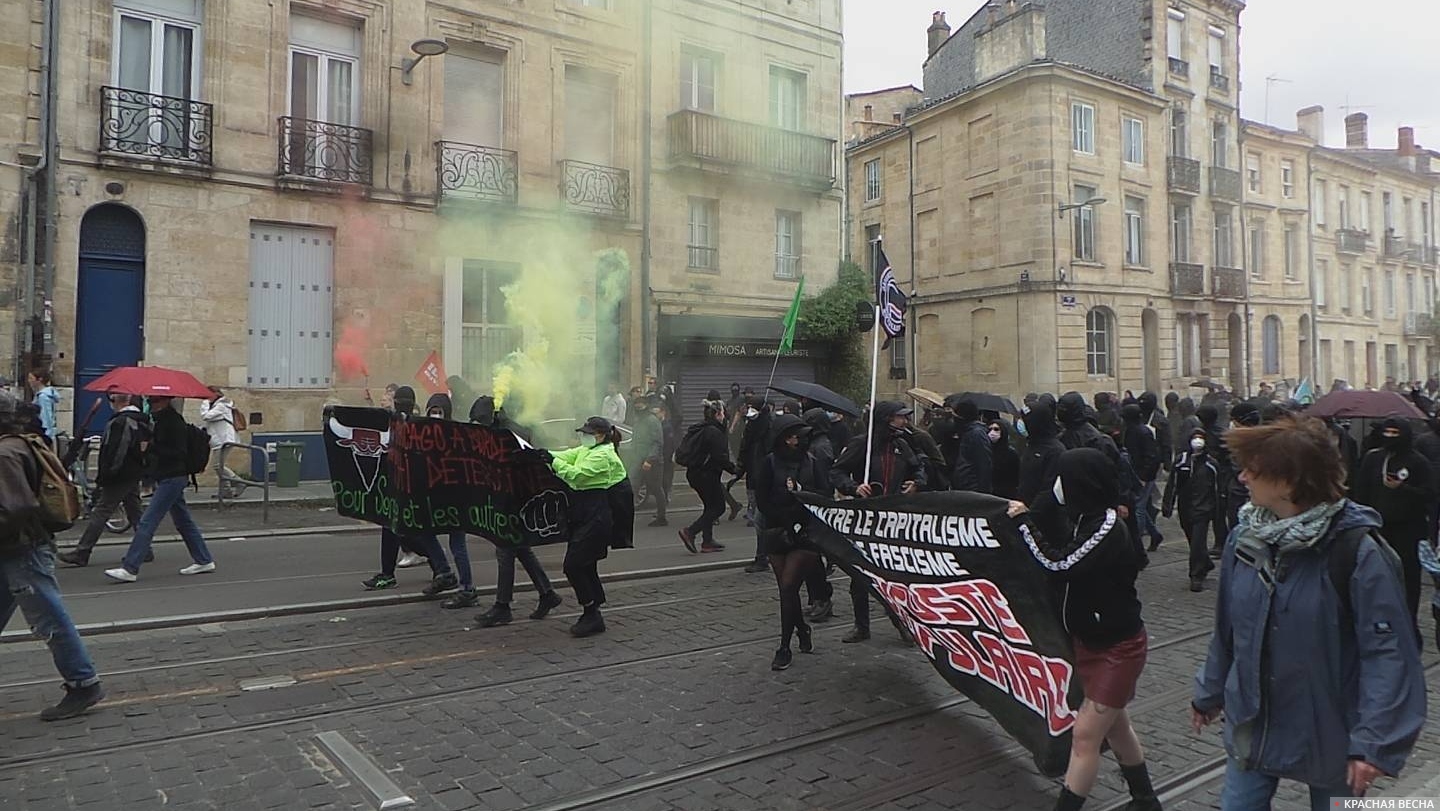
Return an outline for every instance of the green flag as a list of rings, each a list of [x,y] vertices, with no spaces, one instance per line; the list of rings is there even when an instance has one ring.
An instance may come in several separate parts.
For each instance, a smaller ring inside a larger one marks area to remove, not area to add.
[[[801,276],[792,302],[783,322],[784,328],[779,347],[779,353],[783,354],[791,350],[793,343],[800,308],[804,285],[804,277]]]

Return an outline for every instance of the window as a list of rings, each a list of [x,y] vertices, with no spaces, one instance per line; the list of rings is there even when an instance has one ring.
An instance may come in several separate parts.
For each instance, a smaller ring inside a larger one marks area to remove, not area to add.
[[[1228,165],[1228,124],[1224,121],[1217,120],[1212,122],[1212,164],[1216,167],[1225,169]]]
[[[1368,233],[1373,231],[1372,210],[1372,194],[1367,191],[1361,192],[1360,201],[1359,220],[1356,226],[1361,230]]]
[[[1171,156],[1184,158],[1189,156],[1188,113],[1182,108],[1176,107],[1171,110],[1171,137],[1170,152]]]
[[[777,210],[776,217],[775,253],[776,257],[775,277],[781,279],[797,279],[800,274],[801,250],[801,216],[800,212]]]
[[[508,324],[505,289],[519,278],[519,265],[477,260],[465,260],[460,271],[460,347],[462,376],[468,379],[484,380],[492,377],[494,367],[523,346],[523,328]]]
[[[1293,199],[1295,195],[1295,186],[1294,181],[1295,169],[1294,160],[1281,160],[1281,176],[1282,196],[1287,199]]]
[[[1101,308],[1093,308],[1086,315],[1086,352],[1087,374],[1094,376],[1112,376],[1113,319],[1108,310]]]
[[[1126,163],[1138,165],[1144,165],[1144,125],[1142,120],[1136,118],[1126,117],[1122,121],[1123,158]]]
[[[616,75],[576,65],[566,65],[564,74],[565,114],[565,159],[611,167],[614,163]]]
[[[879,254],[881,247],[881,234],[879,225],[867,225],[865,229],[865,237],[867,254],[868,268],[872,278],[882,269],[878,267],[879,261]]]
[[[1248,189],[1252,193],[1258,194],[1263,193],[1262,182],[1262,158],[1260,154],[1252,152],[1247,154],[1246,159],[1246,169]]]
[[[1204,365],[1201,360],[1204,341],[1203,333],[1206,325],[1204,316],[1191,313],[1181,313],[1176,315],[1178,370],[1181,375],[1187,376],[1196,375]]]
[[[1125,196],[1124,201],[1125,239],[1125,264],[1131,266],[1143,266],[1145,262],[1144,241],[1144,211],[1145,201],[1137,197]]]
[[[1414,234],[1413,228],[1414,222],[1412,217],[1413,209],[1413,202],[1411,198],[1405,197],[1402,203],[1402,211],[1403,217],[1399,231],[1402,234]]]
[[[1317,307],[1324,309],[1327,304],[1328,274],[1328,260],[1317,259],[1315,263],[1314,300]]]
[[[290,116],[297,118],[349,126],[356,125],[359,104],[357,73],[360,48],[360,30],[355,27],[300,15],[291,15],[290,71]]]
[[[1326,226],[1327,192],[1327,183],[1323,180],[1316,180],[1314,186],[1314,191],[1312,197],[1312,211],[1315,224],[1323,230]]]
[[[1073,102],[1072,107],[1072,148],[1076,153],[1095,155],[1095,121],[1096,111],[1094,106],[1083,102]]]
[[[169,13],[162,16],[150,10],[155,4],[116,0],[116,34],[118,45],[114,52],[111,81],[118,87],[137,93],[192,100],[199,85],[201,0],[172,0],[162,4]],[[186,106],[168,106],[155,101],[126,95],[116,100],[117,109],[110,124],[117,124],[117,140],[140,145],[189,149],[197,146]]]
[[[1412,273],[1406,275],[1405,282],[1405,289],[1404,310],[1408,313],[1414,313],[1418,311],[1419,301],[1417,297],[1416,280],[1416,276]]]
[[[718,271],[718,235],[717,231],[718,209],[718,200],[696,197],[690,197],[688,207],[688,225],[689,235],[688,242],[688,267],[695,270]]]
[[[1391,192],[1382,192],[1382,203],[1383,225],[1385,234],[1389,235],[1393,232],[1395,224],[1394,220],[1393,199]]]
[[[333,350],[333,234],[330,230],[252,222],[250,230],[250,260],[248,334],[248,385],[253,388],[326,388],[330,387]]]
[[[1300,249],[1300,231],[1298,225],[1290,223],[1285,225],[1284,232],[1283,256],[1285,280],[1294,280],[1298,278],[1299,267],[1301,262]]]
[[[1420,208],[1422,244],[1427,246],[1431,245],[1432,225],[1429,203],[1421,202]]]
[[[1339,303],[1343,313],[1349,313],[1353,305],[1353,283],[1354,272],[1352,267],[1345,265],[1340,265],[1337,281],[1337,287]]]
[[[1233,248],[1234,240],[1232,214],[1231,209],[1227,208],[1216,208],[1214,214],[1214,265],[1221,267],[1232,267],[1234,257]]]
[[[1262,353],[1263,359],[1262,374],[1271,375],[1281,375],[1280,351],[1281,341],[1281,323],[1279,318],[1273,314],[1265,318],[1262,324]]]
[[[1362,312],[1367,315],[1373,314],[1374,307],[1372,289],[1372,279],[1373,271],[1369,269],[1362,270],[1360,278],[1361,288],[1361,298]]]
[[[1386,271],[1384,275],[1384,286],[1383,290],[1384,304],[1384,309],[1386,317],[1395,317],[1397,310],[1397,304],[1396,275],[1394,271]]]
[[[908,339],[904,337],[890,342],[890,379],[905,379],[907,372],[907,355]]]
[[[881,159],[874,159],[864,163],[865,197],[865,202],[874,202],[880,200],[882,193],[881,170],[882,166]]]
[[[1423,280],[1423,287],[1425,298],[1425,304],[1423,312],[1427,314],[1433,314],[1435,310],[1435,281],[1434,277],[1427,274]]]
[[[611,0],[571,0],[573,4],[582,7],[604,10],[609,10],[611,7]]]
[[[452,49],[444,58],[444,118],[442,131],[445,140],[480,146],[500,147],[504,146],[503,127],[503,54],[498,52],[472,55]]]
[[[1248,236],[1250,274],[1257,279],[1264,278],[1265,274],[1265,249],[1266,231],[1264,223],[1259,221],[1253,221],[1250,226]]]
[[[1337,189],[1338,215],[1338,227],[1343,230],[1350,229],[1350,217],[1349,206],[1350,190],[1348,186],[1340,185]]]
[[[1096,261],[1096,230],[1093,207],[1083,206],[1074,211],[1074,260],[1079,261]],[[1078,204],[1096,197],[1096,188],[1077,184],[1074,188],[1074,199]]]
[[[1176,60],[1184,60],[1185,50],[1184,35],[1185,12],[1170,7],[1167,11],[1167,57]]]
[[[798,132],[802,127],[805,118],[806,98],[806,74],[776,66],[770,66],[770,123],[774,126]]]
[[[1179,263],[1191,263],[1193,216],[1192,208],[1188,205],[1173,205],[1172,210],[1171,222],[1172,228],[1172,261]]]
[[[1212,75],[1217,76],[1226,76],[1225,65],[1225,32],[1221,29],[1211,26],[1208,30],[1208,56]]]
[[[686,48],[681,50],[679,83],[680,89],[679,108],[713,113],[716,109],[716,80],[718,57],[707,52]]]

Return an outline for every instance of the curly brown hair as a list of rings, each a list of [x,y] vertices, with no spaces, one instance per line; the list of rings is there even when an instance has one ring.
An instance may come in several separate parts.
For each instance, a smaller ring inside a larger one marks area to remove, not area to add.
[[[1287,484],[1292,490],[1291,501],[1304,510],[1319,504],[1336,502],[1345,497],[1346,470],[1334,434],[1321,420],[1309,417],[1287,415],[1260,426],[1230,429],[1223,438],[1237,468],[1254,477]]]

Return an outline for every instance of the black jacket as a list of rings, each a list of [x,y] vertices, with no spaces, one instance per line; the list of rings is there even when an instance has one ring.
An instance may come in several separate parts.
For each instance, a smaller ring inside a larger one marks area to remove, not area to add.
[[[926,431],[907,429],[905,438],[920,459],[925,468],[926,490],[939,491],[951,489],[946,460],[934,438]]]
[[[836,460],[830,471],[830,481],[834,489],[846,495],[854,496],[860,483],[880,483],[882,491],[871,495],[899,494],[905,481],[914,481],[918,489],[925,490],[927,482],[923,463],[905,439],[887,427],[877,427],[878,438],[872,455],[870,469],[866,472],[865,465],[869,435],[860,435],[850,441]]]
[[[973,421],[960,427],[958,431],[958,451],[950,478],[951,489],[993,494],[994,488],[994,466],[993,453],[986,428],[980,423]]]
[[[1157,439],[1151,434],[1151,430],[1142,423],[1126,421],[1124,429],[1124,444],[1136,474],[1142,482],[1151,482],[1156,479],[1162,466],[1163,460]]]
[[[1414,440],[1414,450],[1425,457],[1430,466],[1432,494],[1440,495],[1440,435],[1435,434],[1435,430],[1431,429],[1424,432]]]
[[[1048,406],[1036,406],[1025,418],[1028,440],[1020,462],[1017,499],[1027,504],[1034,504],[1040,495],[1051,490],[1059,469],[1058,465],[1060,456],[1066,449],[1057,436],[1058,426],[1054,421],[1053,412]]]
[[[1163,467],[1168,470],[1175,455],[1173,439],[1169,421],[1158,409],[1153,409],[1145,418],[1145,425],[1151,429],[1157,444]]]
[[[1185,451],[1176,461],[1166,484],[1162,504],[1162,513],[1169,517],[1177,505],[1182,519],[1189,523],[1213,518],[1225,502],[1218,466],[1209,453]]]
[[[744,420],[744,425],[737,464],[747,472],[759,466],[770,449],[770,431],[772,414],[768,407],[760,409],[758,415],[752,419]]]
[[[828,432],[831,424],[828,415],[821,409],[809,409],[801,417],[812,429],[808,437],[808,452],[820,466],[821,473],[827,483],[825,493],[829,495],[834,492],[828,486],[829,469],[833,466],[836,456],[835,447]]]
[[[107,423],[100,447],[96,477],[96,483],[103,487],[110,484],[140,480],[145,473],[145,453],[141,449],[141,444],[151,440],[153,432],[150,418],[139,410],[127,408],[114,414]]]
[[[1350,490],[1350,499],[1379,511],[1383,522],[1382,534],[1395,546],[1428,537],[1427,515],[1432,498],[1432,471],[1424,456],[1412,449],[1412,435],[1408,421],[1392,418],[1386,420],[1385,427],[1394,425],[1401,430],[1401,442],[1392,448],[1383,447],[1370,451],[1361,461],[1359,473]],[[1403,480],[1397,488],[1385,486],[1384,480],[1387,473]]]
[[[1111,477],[1118,481],[1122,479],[1120,473],[1122,462],[1118,448],[1112,439],[1086,420],[1066,426],[1060,437],[1061,444],[1068,450],[1082,449],[1086,448],[1100,451],[1111,462],[1112,468]],[[1125,505],[1133,504],[1139,493],[1130,492],[1131,488],[1127,482],[1120,482],[1120,494]]]
[[[993,496],[1009,499],[1016,499],[1019,490],[1020,468],[1020,457],[1010,443],[1010,432],[1008,426],[1000,422],[1001,437],[998,441],[991,443],[993,466]]]
[[[738,474],[740,469],[730,460],[728,439],[724,428],[718,421],[707,420],[702,423],[699,445],[702,456],[706,461],[699,465],[689,466],[688,471],[717,473],[721,471]]]
[[[151,476],[158,480],[188,476],[187,424],[182,415],[173,408],[165,408],[151,412],[151,417],[154,427],[153,440],[150,447],[149,460]]]
[[[793,479],[803,491],[828,496],[831,492],[830,484],[818,462],[806,451],[791,455],[777,450],[766,456],[760,465],[751,472],[756,504],[763,518],[765,527],[781,528],[806,523],[808,512],[795,498],[787,487],[787,479]]]

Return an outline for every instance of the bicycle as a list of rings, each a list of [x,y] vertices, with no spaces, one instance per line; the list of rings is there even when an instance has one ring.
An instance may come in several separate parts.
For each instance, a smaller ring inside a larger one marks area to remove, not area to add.
[[[89,462],[91,454],[98,451],[103,437],[97,435],[75,440],[63,431],[56,436],[56,446],[66,464],[71,480],[80,492],[82,512],[78,523],[84,522],[94,510],[99,500],[101,488],[93,484],[89,472]],[[122,509],[118,516],[112,516],[106,523],[106,530],[113,534],[124,534],[133,527]],[[142,496],[142,506],[145,500]]]

